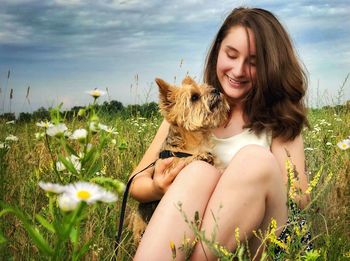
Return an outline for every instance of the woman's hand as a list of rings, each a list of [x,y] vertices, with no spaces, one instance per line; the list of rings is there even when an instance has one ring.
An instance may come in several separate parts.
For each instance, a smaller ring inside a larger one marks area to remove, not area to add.
[[[174,162],[174,157],[170,157],[172,158],[163,159],[159,159],[156,164],[155,167],[153,178],[153,185],[155,190],[159,195],[163,196],[176,177],[183,168],[185,166],[185,162],[181,160],[182,161],[178,161],[176,165],[172,166],[173,160]]]

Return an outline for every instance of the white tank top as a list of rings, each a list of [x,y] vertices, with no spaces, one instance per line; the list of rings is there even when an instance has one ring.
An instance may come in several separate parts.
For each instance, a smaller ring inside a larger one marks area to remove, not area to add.
[[[262,146],[266,148],[270,148],[272,140],[271,136],[264,130],[258,137],[254,132],[249,129],[245,129],[240,133],[235,135],[227,138],[217,138],[213,133],[212,140],[214,145],[214,149],[213,153],[220,161],[223,167],[226,168],[231,160],[240,149],[247,145],[258,145]]]

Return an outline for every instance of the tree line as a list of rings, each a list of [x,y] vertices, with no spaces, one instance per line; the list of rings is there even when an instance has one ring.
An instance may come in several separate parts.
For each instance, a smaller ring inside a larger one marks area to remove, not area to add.
[[[96,104],[96,111],[101,115],[109,116],[113,117],[114,116],[119,115],[123,117],[128,118],[132,116],[136,116],[148,118],[150,117],[159,115],[159,108],[157,103],[153,102],[145,103],[141,105],[135,104],[124,106],[121,102],[114,100],[108,102],[106,101],[101,104]],[[41,107],[31,113],[29,112],[21,112],[16,119],[15,113],[5,113],[0,116],[0,121],[9,121],[16,120],[20,122],[26,122],[42,120],[50,120],[50,108]],[[69,120],[77,116],[80,110],[86,108],[83,106],[75,106],[68,110],[62,111],[63,116],[68,120]]]

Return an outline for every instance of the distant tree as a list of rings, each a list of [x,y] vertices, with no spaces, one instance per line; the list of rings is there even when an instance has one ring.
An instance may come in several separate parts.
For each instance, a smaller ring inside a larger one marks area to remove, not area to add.
[[[0,119],[6,121],[10,121],[15,120],[16,116],[15,118],[15,113],[5,113],[1,115],[0,114]]]
[[[49,111],[45,108],[44,107],[40,107],[40,108],[33,112],[32,117],[33,119],[38,120],[48,120],[50,119],[50,115]]]
[[[21,112],[19,115],[18,121],[23,122],[27,122],[31,121],[32,117],[32,114],[31,113]]]
[[[140,111],[140,115],[143,117],[150,117],[155,115],[159,113],[159,108],[158,103],[154,102],[149,102],[151,103],[146,103],[142,105],[141,106]]]
[[[123,104],[120,102],[116,100],[112,100],[111,102],[110,100],[109,106],[109,110],[111,113],[115,112],[119,112],[123,110],[124,108]]]

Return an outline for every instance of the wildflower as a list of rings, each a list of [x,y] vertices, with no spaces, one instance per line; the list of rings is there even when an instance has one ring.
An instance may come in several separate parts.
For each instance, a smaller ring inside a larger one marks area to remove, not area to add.
[[[332,146],[332,143],[331,142],[327,142],[326,145],[327,146]]]
[[[80,158],[74,155],[71,155],[70,158],[70,160],[74,166],[75,169],[79,172],[81,169],[81,165]]]
[[[83,129],[76,129],[70,137],[70,139],[76,139],[74,140],[84,141],[86,138],[88,133],[87,130]]]
[[[308,147],[303,150],[308,151],[313,151],[314,149],[315,148]]]
[[[337,143],[337,145],[340,149],[344,150],[348,150],[346,149],[350,148],[350,139],[347,139],[343,140]]]
[[[48,182],[49,183],[47,183],[40,181],[38,184],[42,189],[48,192],[57,193],[55,194],[60,194],[64,192],[65,190],[65,186]]]
[[[173,241],[170,241],[170,246],[172,253],[172,257],[174,261],[176,257],[176,249],[175,245]]]
[[[56,167],[57,171],[63,171],[67,168],[65,166],[61,161],[57,161],[56,163]]]
[[[9,145],[5,143],[1,142],[0,143],[0,149],[9,149]]]
[[[97,98],[106,94],[107,93],[103,91],[96,88],[95,89],[87,92],[87,93],[95,99],[97,99]]]
[[[69,138],[72,136],[72,132],[68,130],[64,132],[64,137]]]
[[[47,135],[54,137],[58,137],[63,136],[66,131],[68,130],[65,124],[61,123],[60,124],[49,126],[46,131]]]
[[[69,195],[65,194],[61,194],[58,198],[58,205],[60,209],[66,212],[66,211],[70,211],[74,210],[77,206],[79,202],[75,200],[72,199]]]
[[[11,134],[5,138],[5,141],[10,141],[17,142],[19,140],[18,137]]]
[[[66,188],[65,194],[71,198],[72,200],[80,202],[80,201],[84,201],[89,204],[95,203],[95,202],[99,201],[108,203],[113,202],[117,200],[117,197],[112,193],[105,190],[101,187],[95,184],[86,182],[78,182],[76,183],[67,185]]]
[[[99,129],[103,130],[109,133],[116,134],[118,133],[114,131],[116,130],[115,129],[111,127],[107,126],[103,124],[98,124]]]
[[[60,194],[58,198],[58,204],[60,208],[64,211],[69,211],[74,210],[77,206],[79,202],[83,201],[89,204],[99,201],[108,203],[113,202],[117,200],[117,196],[114,194],[105,190],[98,185],[92,183],[84,182],[78,182],[73,184],[63,185],[51,183],[39,182],[39,186],[43,189],[49,192]]]
[[[323,171],[323,166],[321,166],[321,167],[317,173],[313,178],[308,187],[305,193],[310,194],[312,190],[316,187],[319,181],[321,175]]]
[[[36,125],[36,126],[44,128],[48,128],[54,126],[51,122],[47,121],[43,122],[45,121],[39,121],[41,122],[37,122]]]
[[[296,179],[295,174],[294,167],[291,161],[288,159],[286,162],[286,167],[288,174],[290,187],[289,188],[289,195],[290,199],[294,200],[297,193],[296,183]]]
[[[81,165],[80,158],[72,154],[71,156],[66,158],[66,159],[72,163],[74,167],[77,172],[80,172],[81,168]],[[66,170],[66,166],[60,161],[57,161],[56,163],[56,167],[57,171],[62,171]]]
[[[97,133],[99,130],[99,124],[97,122],[93,121],[91,122],[90,122],[89,126],[89,130],[94,133]]]
[[[10,125],[8,124],[14,124],[15,122],[15,120],[10,120],[12,121],[8,121],[4,124]]]
[[[235,232],[235,239],[237,244],[240,245],[240,236],[239,227],[236,227]]]

